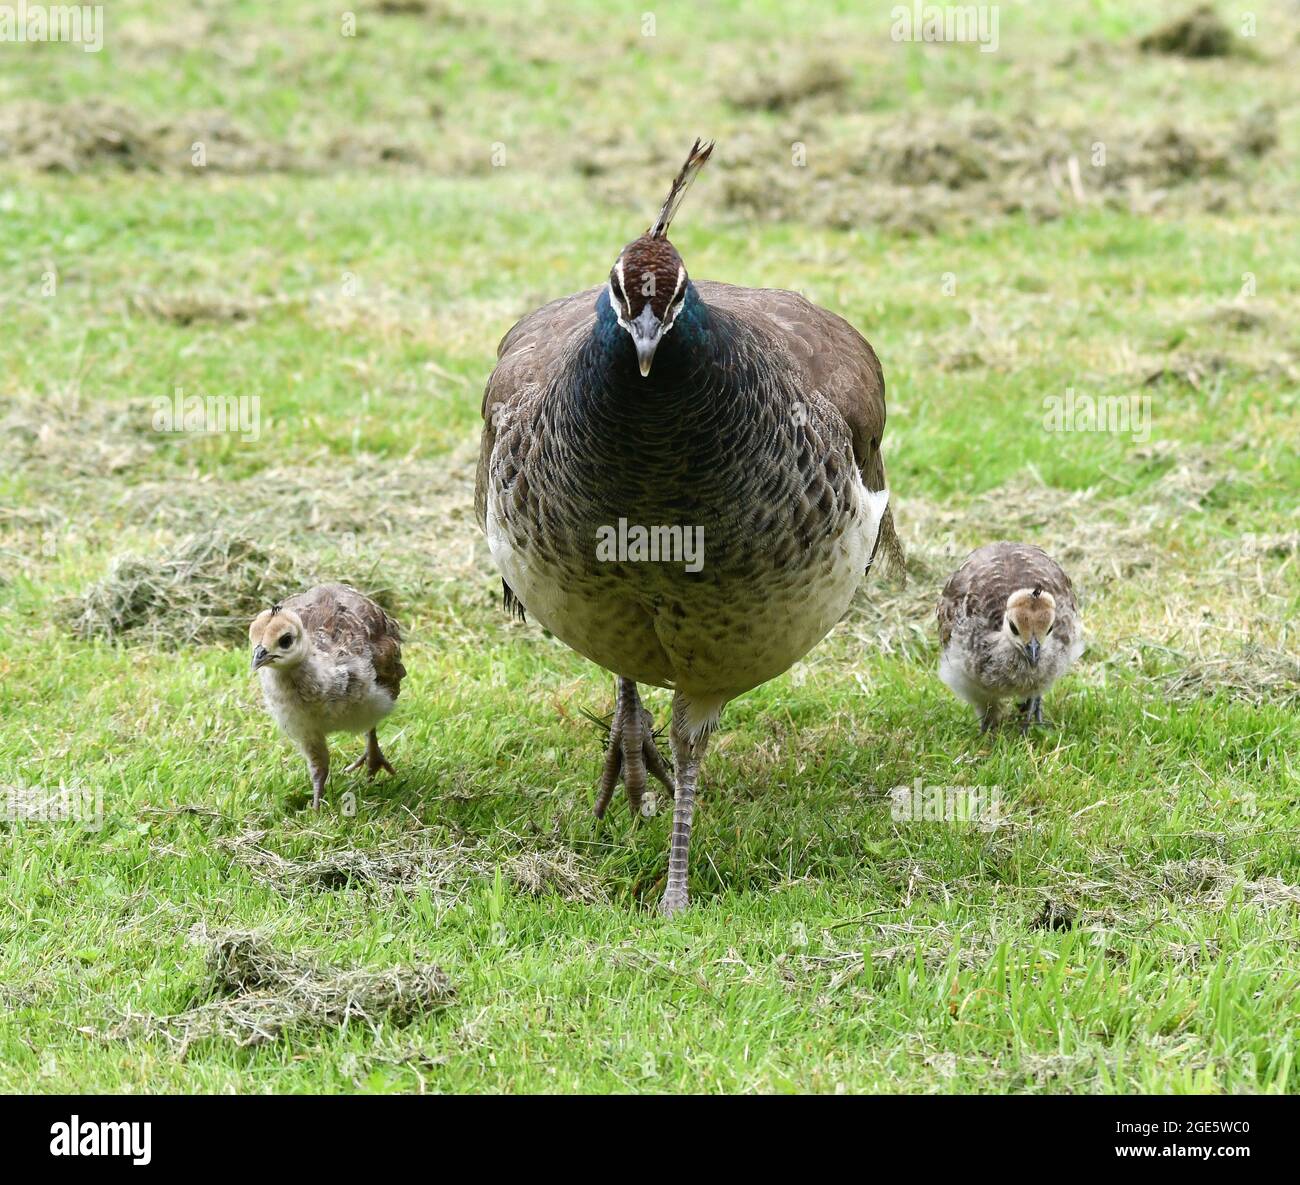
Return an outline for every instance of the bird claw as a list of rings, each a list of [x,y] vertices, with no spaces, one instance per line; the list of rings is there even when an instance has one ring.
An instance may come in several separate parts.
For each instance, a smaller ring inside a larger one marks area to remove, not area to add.
[[[654,740],[654,723],[651,715],[636,698],[626,700],[620,695],[609,729],[609,739],[594,811],[597,818],[603,818],[616,786],[621,779],[624,784],[632,817],[650,818],[655,815],[657,806],[655,795],[647,790],[648,775],[653,776],[674,794],[673,781]]]
[[[1048,728],[1054,727],[1053,721],[1044,719],[1042,711],[1042,699],[1040,695],[1018,705],[1021,712],[1021,735],[1026,735],[1032,725]]]
[[[345,767],[345,772],[353,772],[364,768],[367,772],[369,778],[373,779],[381,769],[391,775],[395,776],[395,769],[383,754],[379,747],[376,736],[372,733],[368,740],[366,751],[357,759]]]
[[[381,770],[395,776],[395,769],[381,754],[377,761],[372,761],[368,753],[363,755],[345,767],[345,772],[354,772],[364,768],[367,772],[369,778],[373,779]]]

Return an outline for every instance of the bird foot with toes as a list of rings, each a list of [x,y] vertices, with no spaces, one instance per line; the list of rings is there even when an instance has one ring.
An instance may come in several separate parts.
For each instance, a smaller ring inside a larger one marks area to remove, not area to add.
[[[1031,726],[1036,725],[1047,728],[1053,727],[1052,721],[1044,719],[1042,708],[1042,697],[1038,696],[1022,702],[1017,705],[1021,715],[1020,725],[1022,734],[1027,734]]]
[[[667,788],[670,794],[674,793],[673,781],[654,740],[654,724],[652,716],[641,704],[635,683],[630,680],[619,679],[614,712],[611,720],[605,760],[594,810],[597,818],[603,818],[618,781],[623,780],[630,809],[634,817],[648,817],[654,813],[654,794],[647,795],[648,775],[652,775]]]
[[[375,731],[371,731],[368,735],[366,751],[363,755],[345,767],[346,772],[353,772],[364,768],[369,776],[372,780],[381,769],[391,775],[395,775],[395,769],[385,757],[380,749]]]

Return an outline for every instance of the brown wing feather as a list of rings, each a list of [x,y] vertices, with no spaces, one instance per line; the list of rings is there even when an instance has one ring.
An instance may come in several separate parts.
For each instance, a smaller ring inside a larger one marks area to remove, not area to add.
[[[396,699],[399,694],[401,682],[407,673],[401,661],[400,626],[379,605],[350,586],[334,584],[322,585],[284,601],[282,607],[296,612],[303,622],[304,629],[317,637],[319,643],[335,651],[371,659],[377,682]]]
[[[853,326],[837,315],[815,305],[797,293],[774,289],[753,289],[706,281],[696,284],[703,299],[755,324],[762,324],[786,350],[788,361],[801,373],[806,389],[820,391],[843,419],[851,435],[855,459],[867,488],[876,492],[888,487],[881,448],[886,419],[885,391],[882,367],[872,347]],[[881,526],[881,542],[892,562],[902,568],[906,563],[889,508]]]
[[[596,318],[595,304],[603,285],[549,303],[524,317],[509,330],[498,345],[497,364],[487,382],[481,408],[484,424],[476,474],[475,511],[480,528],[486,529],[486,505],[490,463],[500,418],[512,414],[538,395],[548,378],[556,372],[566,351],[588,333]]]
[[[949,579],[943,588],[936,612],[941,646],[946,647],[951,639],[954,627],[964,601],[969,594],[969,572],[964,564]]]

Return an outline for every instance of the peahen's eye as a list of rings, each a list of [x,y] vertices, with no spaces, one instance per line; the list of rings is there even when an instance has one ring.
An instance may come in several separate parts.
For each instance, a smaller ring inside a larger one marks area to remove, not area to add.
[[[1019,631],[1017,627],[1014,622],[1009,621],[1008,624],[1010,629],[1014,636],[1018,637],[1020,636]]]
[[[281,636],[278,644],[281,649],[287,649],[291,646],[292,639],[290,635],[286,634]]]

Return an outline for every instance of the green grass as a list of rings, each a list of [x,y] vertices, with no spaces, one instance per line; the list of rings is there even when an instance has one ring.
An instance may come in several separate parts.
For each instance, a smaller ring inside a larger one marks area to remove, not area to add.
[[[7,822],[0,913],[0,1089],[15,1091],[539,1091],[1294,1092],[1300,959],[1300,689],[1297,684],[1300,260],[1292,250],[1299,96],[1284,50],[1285,5],[1260,5],[1257,55],[1191,63],[1132,51],[1156,20],[1110,2],[1002,6],[1001,52],[890,43],[888,15],[843,2],[818,19],[776,3],[658,8],[656,37],[640,37],[640,16],[581,2],[560,17],[432,1],[423,17],[360,9],[357,39],[306,2],[183,7],[139,0],[114,6],[102,55],[63,46],[0,46],[0,113],[36,94],[51,107],[109,98],[142,126],[220,108],[251,142],[285,150],[283,168],[191,176],[175,162],[136,172],[101,159],[68,176],[0,156],[0,308],[8,329],[0,398],[0,787],[83,785],[103,796],[104,824]],[[480,394],[500,335],[529,307],[600,280],[620,246],[646,224],[683,149],[696,132],[719,136],[719,161],[699,179],[673,236],[694,275],[800,289],[861,327],[884,360],[891,412],[884,447],[913,580],[873,579],[844,623],[793,671],[730,705],[706,763],[693,847],[691,911],[667,923],[652,912],[666,871],[667,813],[634,827],[619,803],[602,825],[590,817],[601,742],[581,710],[608,710],[610,679],[538,629],[506,620],[470,507]],[[409,678],[383,736],[398,777],[373,783],[339,772],[353,743],[338,737],[327,811],[310,814],[305,769],[262,711],[242,641],[183,648],[160,636],[82,642],[67,629],[67,609],[125,553],[160,554],[190,533],[215,529],[252,538],[313,578],[347,578],[385,593],[406,630]],[[816,152],[914,125],[918,144],[964,103],[1016,126],[1225,128],[1265,102],[1278,108],[1278,145],[1216,190],[1194,177],[1148,214],[1100,200],[1045,218],[966,194],[969,218],[909,237],[867,207],[849,229],[817,216],[752,219],[727,202],[730,171],[767,158],[774,182],[795,139]],[[1063,559],[1083,591],[1091,648],[1046,704],[1054,730],[986,737],[936,678],[931,608],[943,579],[971,546],[1011,535],[1040,540]],[[408,1023],[297,1028],[254,1048],[215,1037],[187,1046],[116,1028],[125,1016],[170,1017],[209,999],[199,928],[264,931],[274,949],[344,969],[440,963],[456,988],[454,1004]],[[259,439],[153,433],[149,401],[174,391],[260,398]],[[1151,396],[1150,436],[1043,431],[1044,398],[1065,392]],[[300,866],[342,854],[439,853],[439,872],[324,887],[270,873],[254,847]],[[1003,819],[994,828],[892,819],[889,790],[921,783],[1000,790]],[[770,112],[737,101],[756,76],[792,77],[829,59],[844,68],[843,87]],[[329,147],[342,137],[408,149],[408,163],[375,163]],[[519,861],[562,870],[536,895]],[[1040,924],[1048,902],[1074,919],[1067,929]]]

